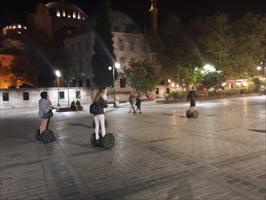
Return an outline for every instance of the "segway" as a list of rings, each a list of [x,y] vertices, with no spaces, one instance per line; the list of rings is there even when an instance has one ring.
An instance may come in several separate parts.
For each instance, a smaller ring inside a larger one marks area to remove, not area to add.
[[[113,134],[111,133],[107,133],[104,137],[100,136],[100,138],[97,142],[96,140],[95,133],[93,133],[90,139],[91,144],[96,147],[102,147],[107,150],[112,148],[113,147],[115,142],[115,138]]]
[[[198,118],[199,117],[199,113],[198,110],[190,111],[190,110],[189,108],[186,112],[186,117],[189,118]]]
[[[106,133],[104,137],[102,137],[101,133],[101,129],[100,127],[99,132],[100,137],[98,141],[96,141],[95,133],[93,133],[90,139],[90,142],[93,146],[98,147],[102,147],[107,150],[112,148],[113,147],[115,142],[115,138],[113,134],[111,133]],[[105,126],[107,129],[108,124],[107,120],[105,118]],[[93,125],[95,129],[95,123],[93,120]]]
[[[44,143],[50,143],[56,140],[56,139],[52,130],[49,129],[49,126],[50,118],[49,116],[46,128],[46,130],[44,130],[41,134],[39,129],[38,128],[35,138],[36,136],[36,139],[43,142]]]

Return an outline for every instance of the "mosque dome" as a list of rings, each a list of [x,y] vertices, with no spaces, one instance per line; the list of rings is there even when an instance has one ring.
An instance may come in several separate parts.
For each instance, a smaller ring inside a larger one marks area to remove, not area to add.
[[[123,13],[118,11],[110,10],[109,12],[110,20],[112,27],[112,31],[115,32],[131,33],[140,34],[141,32],[140,28],[138,26],[129,16]]]
[[[67,3],[63,1],[57,1],[55,2],[50,2],[45,5],[48,10],[50,15],[55,15],[58,17],[65,17],[79,19],[83,19],[83,21],[86,17],[86,15],[78,6],[68,3]]]

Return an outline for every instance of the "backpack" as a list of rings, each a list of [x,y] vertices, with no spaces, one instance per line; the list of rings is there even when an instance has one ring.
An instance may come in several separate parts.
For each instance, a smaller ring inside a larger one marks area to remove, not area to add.
[[[93,102],[90,106],[90,113],[93,114],[97,113],[98,111],[96,102]]]

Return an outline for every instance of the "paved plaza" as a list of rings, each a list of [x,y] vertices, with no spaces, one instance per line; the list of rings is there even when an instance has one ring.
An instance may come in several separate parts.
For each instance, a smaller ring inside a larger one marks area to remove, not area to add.
[[[116,140],[114,148],[108,151],[98,148],[92,147],[89,141],[93,132],[92,123],[92,118],[88,111],[76,112],[55,113],[51,121],[51,127],[54,131],[57,138],[56,142],[49,144],[44,144],[35,140],[34,135],[39,123],[36,109],[0,110],[0,200],[20,199],[27,200],[35,199],[98,200],[217,200],[266,200],[266,96],[235,98],[198,102],[198,108],[200,115],[198,119],[187,119],[184,115],[188,103],[167,104],[143,103],[143,114],[128,113],[129,105],[124,105],[117,109],[110,109],[105,113],[109,123],[108,131],[114,133]]]

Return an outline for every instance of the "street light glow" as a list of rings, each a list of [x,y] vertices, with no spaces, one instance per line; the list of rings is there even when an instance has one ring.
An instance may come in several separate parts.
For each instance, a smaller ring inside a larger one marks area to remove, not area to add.
[[[58,78],[61,77],[61,73],[58,69],[57,71],[56,69],[55,74]]]
[[[168,83],[171,83],[171,81],[172,80],[168,79]]]
[[[257,66],[257,68],[256,68],[258,71],[262,69],[262,67],[261,66]]]
[[[204,74],[216,72],[216,70],[214,66],[209,64],[207,64],[203,66],[203,70],[201,72]]]
[[[116,62],[115,64],[115,68],[119,69],[121,65],[119,64],[121,63]]]
[[[111,72],[112,68],[111,66],[110,66],[108,66],[108,70],[110,70]]]

